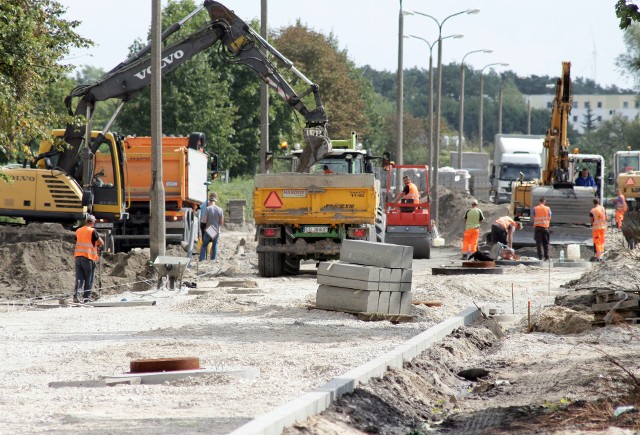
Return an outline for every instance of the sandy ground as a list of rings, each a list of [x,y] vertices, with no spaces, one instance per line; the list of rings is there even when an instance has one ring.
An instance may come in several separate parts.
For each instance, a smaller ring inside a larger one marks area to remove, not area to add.
[[[457,246],[433,250],[432,260],[414,260],[414,300],[442,301],[442,307],[412,306],[413,323],[363,322],[348,314],[309,309],[315,300],[316,282],[312,273],[274,279],[258,279],[255,246],[251,231],[223,231],[218,261],[192,265],[183,279],[207,294],[189,295],[186,287],[177,291],[150,289],[156,279],[147,267],[148,253],[144,250],[104,258],[102,280],[112,287],[103,290],[100,300],[156,301],[156,306],[117,308],[68,307],[36,310],[33,297],[59,297],[72,279],[68,262],[70,249],[65,240],[24,242],[1,247],[0,260],[20,251],[22,260],[0,267],[0,291],[6,301],[18,301],[0,306],[0,342],[4,375],[0,380],[1,433],[226,433],[381,354],[473,304],[495,308],[500,312],[517,315],[520,325],[512,325],[510,334],[491,323],[462,330],[405,367],[406,371],[372,382],[324,415],[288,430],[309,433],[408,433],[442,421],[454,434],[464,424],[448,418],[455,414],[477,417],[480,411],[498,407],[505,396],[495,395],[495,401],[465,394],[472,385],[455,374],[462,369],[481,365],[492,371],[491,381],[508,380],[513,384],[533,373],[546,379],[577,372],[576,383],[587,385],[595,379],[578,368],[584,361],[575,351],[594,344],[605,343],[604,351],[612,354],[626,344],[631,355],[638,355],[638,327],[629,325],[592,329],[582,301],[570,298],[579,288],[610,284],[614,278],[621,287],[636,279],[634,255],[622,254],[614,261],[586,269],[517,266],[504,275],[431,276],[431,267],[459,263]],[[218,374],[152,385],[124,385],[96,388],[49,388],[49,382],[91,380],[128,371],[130,361],[137,358],[199,357],[202,367],[223,370],[242,368],[258,369],[259,375],[250,379]],[[541,406],[547,400],[556,405],[563,398],[590,400],[597,397],[592,390],[542,383],[533,377],[529,383],[542,385],[536,395],[525,389],[518,395],[507,389],[512,407]],[[536,333],[522,334],[530,300]],[[637,358],[618,356],[639,377]],[[550,372],[547,365],[567,368],[561,373]],[[602,357],[598,370],[613,365]],[[407,387],[427,383],[417,392]],[[557,298],[565,307],[551,308]],[[146,288],[132,288],[131,280]],[[44,266],[42,252],[50,253]],[[605,372],[604,380],[615,379]]]

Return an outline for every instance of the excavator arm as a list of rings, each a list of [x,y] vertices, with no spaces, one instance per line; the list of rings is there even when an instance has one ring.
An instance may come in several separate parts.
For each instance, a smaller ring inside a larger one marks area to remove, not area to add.
[[[210,20],[205,27],[174,44],[162,50],[161,73],[165,74],[175,69],[196,55],[220,41],[231,60],[248,66],[293,109],[303,116],[306,122],[304,134],[307,145],[299,167],[299,172],[305,172],[331,148],[327,132],[328,120],[320,98],[319,87],[307,78],[287,59],[230,10],[217,1],[205,0],[204,4],[164,31],[161,37],[163,41],[182,27],[184,23],[203,9],[207,10]],[[86,167],[82,173],[78,164],[80,152],[90,129],[91,120],[96,102],[114,98],[122,100],[116,111],[102,133],[108,130],[122,107],[134,94],[147,87],[151,81],[151,71],[150,44],[117,66],[95,83],[77,87],[64,100],[70,115],[84,115],[88,123],[83,129],[69,124],[65,132],[65,140],[69,146],[62,154],[58,162],[59,168],[83,180],[83,184],[88,183]],[[304,92],[298,95],[262,50],[268,51],[309,86]],[[310,110],[301,99],[313,93],[315,106]],[[101,142],[101,136],[87,147],[93,154]],[[80,98],[73,111],[73,100]]]
[[[570,144],[567,136],[569,115],[572,107],[572,86],[570,76],[571,62],[562,62],[562,75],[557,81],[555,91],[555,96],[552,109],[550,128],[547,131],[544,145],[547,150],[546,164],[543,173],[542,184],[548,186],[558,183],[571,183],[569,168],[569,150]]]

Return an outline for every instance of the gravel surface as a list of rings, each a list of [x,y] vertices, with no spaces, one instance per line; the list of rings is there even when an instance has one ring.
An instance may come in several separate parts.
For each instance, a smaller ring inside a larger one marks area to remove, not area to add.
[[[584,270],[554,269],[552,284],[548,283],[549,270],[524,266],[514,267],[510,274],[482,276],[432,276],[429,268],[443,264],[459,264],[457,249],[434,250],[433,259],[414,261],[414,300],[442,300],[443,306],[435,309],[420,305],[411,308],[416,321],[407,323],[363,322],[348,314],[309,309],[308,305],[314,303],[317,285],[313,274],[273,279],[257,278],[251,233],[223,232],[219,261],[193,265],[184,278],[206,294],[189,296],[188,289],[133,292],[104,296],[100,300],[154,300],[158,305],[145,307],[105,308],[72,307],[42,310],[23,305],[4,305],[0,320],[0,343],[5,376],[0,381],[2,413],[0,423],[6,433],[29,433],[45,431],[62,433],[99,431],[141,433],[160,423],[162,433],[193,432],[225,433],[270,410],[389,350],[437,323],[476,303],[481,306],[488,303],[507,313],[525,314],[530,299],[534,310],[552,303],[561,283],[579,278]],[[137,358],[199,357],[202,367],[228,369],[242,367],[258,368],[261,374],[253,380],[224,375],[213,375],[155,385],[124,385],[100,388],[50,388],[49,382],[88,380],[126,372],[130,361]],[[249,289],[229,286],[228,280],[253,281],[258,287]],[[247,241],[245,249],[238,249],[242,237]],[[303,269],[313,269],[313,265],[305,265]],[[217,287],[223,281],[227,287]]]

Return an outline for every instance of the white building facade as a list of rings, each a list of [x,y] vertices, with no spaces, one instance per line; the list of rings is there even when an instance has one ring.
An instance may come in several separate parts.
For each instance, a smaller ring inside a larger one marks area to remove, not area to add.
[[[604,121],[612,119],[615,115],[631,121],[637,119],[640,114],[640,101],[639,96],[635,94],[593,95],[584,95],[573,95],[573,107],[571,111],[569,120],[572,127],[580,133],[584,133],[587,113],[590,107],[591,112],[591,116],[596,128]],[[532,108],[551,110],[555,95],[530,95],[528,97]]]

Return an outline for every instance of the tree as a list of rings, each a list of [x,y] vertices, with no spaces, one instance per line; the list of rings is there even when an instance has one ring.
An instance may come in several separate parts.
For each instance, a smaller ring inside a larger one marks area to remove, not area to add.
[[[70,119],[62,113],[56,113],[54,109],[48,102],[49,85],[59,80],[65,80],[65,72],[71,69],[61,63],[72,48],[90,46],[91,42],[77,34],[74,29],[80,24],[76,21],[70,21],[63,18],[65,10],[62,5],[54,0],[3,0],[0,4],[0,51],[3,55],[0,59],[0,144],[0,160],[7,161],[31,154],[26,144],[34,137],[49,137],[51,126],[64,125]]]
[[[618,0],[615,6],[616,15],[620,20],[619,27],[624,30],[628,28],[634,21],[639,23],[640,19],[640,12],[638,6],[634,4],[628,2],[628,0]]]
[[[597,129],[596,122],[596,120],[593,114],[591,107],[589,106],[586,111],[582,124],[586,135],[592,132]]]

